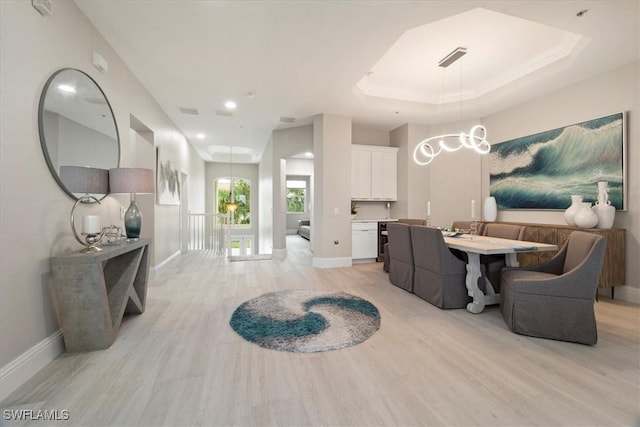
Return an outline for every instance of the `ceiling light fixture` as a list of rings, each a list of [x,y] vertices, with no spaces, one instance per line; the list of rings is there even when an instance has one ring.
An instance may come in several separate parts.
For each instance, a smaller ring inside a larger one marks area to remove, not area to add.
[[[413,152],[413,158],[415,163],[422,166],[428,164],[443,151],[450,152],[454,152],[464,148],[472,149],[479,154],[487,154],[490,150],[490,145],[486,139],[487,132],[483,125],[476,125],[471,128],[470,133],[447,134],[439,135],[425,139],[419,142]],[[458,47],[438,62],[438,66],[445,68],[455,62],[467,53],[466,48]],[[442,102],[444,102],[444,82],[443,85],[443,93]],[[432,144],[436,141],[435,149]]]
[[[234,188],[234,182],[232,168],[232,153],[233,147],[231,146],[229,147],[230,155],[229,159],[230,179],[230,191],[229,200],[226,204],[228,214],[229,212],[233,217],[233,213],[237,210],[238,205],[235,201]]]
[[[230,100],[227,100],[224,105],[227,109],[231,110],[235,109],[237,105],[234,101]]]
[[[198,133],[196,136],[196,138],[200,140],[204,140],[205,138],[205,134],[203,133]]]

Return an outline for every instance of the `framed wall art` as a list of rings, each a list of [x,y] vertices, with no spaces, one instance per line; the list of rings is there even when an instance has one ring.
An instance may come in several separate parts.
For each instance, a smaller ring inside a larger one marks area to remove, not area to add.
[[[492,145],[490,155],[490,195],[495,197],[499,209],[544,209],[563,210],[571,205],[571,195],[583,195],[585,203],[597,201],[598,182],[606,181],[610,190],[609,199],[616,210],[625,210],[626,188],[625,184],[626,168],[626,121],[625,112],[611,115],[523,137]]]
[[[157,198],[157,203],[161,205],[180,205],[180,174],[177,162],[169,150],[163,147],[157,147],[157,184],[156,188]]]

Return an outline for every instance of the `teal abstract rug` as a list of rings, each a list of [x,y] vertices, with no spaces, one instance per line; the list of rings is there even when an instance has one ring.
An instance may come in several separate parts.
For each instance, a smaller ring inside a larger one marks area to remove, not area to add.
[[[379,329],[381,319],[378,309],[368,301],[346,293],[304,290],[287,290],[267,293],[241,304],[234,312],[230,320],[230,325],[242,338],[266,348],[283,351],[311,353],[340,349],[358,344],[366,340]]]

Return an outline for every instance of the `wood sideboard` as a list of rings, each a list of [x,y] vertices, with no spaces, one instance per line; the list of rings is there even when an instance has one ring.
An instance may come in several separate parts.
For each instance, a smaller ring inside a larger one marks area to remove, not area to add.
[[[577,231],[589,232],[603,236],[607,242],[604,261],[598,287],[611,289],[613,298],[613,287],[625,285],[626,281],[626,229],[584,229],[572,226],[559,224],[543,224],[512,222],[500,222],[507,224],[515,224],[525,226],[525,232],[523,240],[554,244],[561,248],[566,242],[572,232]],[[526,253],[518,254],[518,260],[521,266],[533,265],[547,261],[555,255],[558,251],[549,251],[550,252]]]
[[[149,268],[149,251],[150,239],[140,239],[115,246],[102,246],[103,251],[89,253],[79,252],[51,258],[51,264],[60,321],[67,353],[103,349],[109,347],[115,340],[125,313],[140,314],[144,312]]]

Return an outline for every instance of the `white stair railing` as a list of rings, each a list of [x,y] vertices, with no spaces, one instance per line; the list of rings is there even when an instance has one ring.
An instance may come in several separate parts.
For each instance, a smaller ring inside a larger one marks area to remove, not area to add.
[[[207,250],[212,251],[221,256],[225,256],[226,240],[227,234],[225,228],[229,228],[225,226],[227,216],[225,214],[205,213],[189,213],[189,223],[188,233],[189,239],[188,250],[193,251],[198,251]]]

